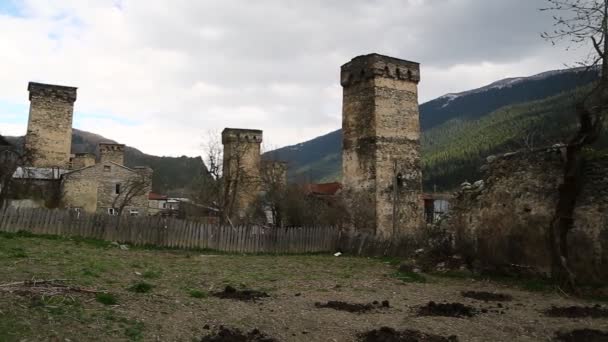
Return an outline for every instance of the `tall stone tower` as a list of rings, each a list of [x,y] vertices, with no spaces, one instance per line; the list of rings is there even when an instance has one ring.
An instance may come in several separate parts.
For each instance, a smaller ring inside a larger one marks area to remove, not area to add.
[[[234,218],[241,218],[245,216],[247,211],[256,199],[260,190],[260,175],[261,163],[260,146],[263,138],[263,134],[262,130],[226,128],[222,131],[223,157],[223,175],[225,182],[225,193],[234,198],[234,206],[231,213]]]
[[[105,163],[113,162],[120,165],[124,165],[124,155],[125,145],[116,143],[108,142],[100,142],[98,146],[99,150],[100,162]]]
[[[357,56],[341,67],[341,83],[343,89],[343,180],[345,193],[351,205],[354,228],[363,231],[368,231],[385,238],[397,237],[412,234],[422,223],[423,211],[420,197],[422,190],[420,152],[420,130],[417,88],[420,79],[419,64],[417,63],[377,54]]]
[[[31,165],[35,167],[57,167],[67,169],[69,165],[71,148],[72,123],[74,103],[77,96],[77,88],[30,82],[28,86],[30,105],[28,128],[25,141],[26,150],[30,153]]]

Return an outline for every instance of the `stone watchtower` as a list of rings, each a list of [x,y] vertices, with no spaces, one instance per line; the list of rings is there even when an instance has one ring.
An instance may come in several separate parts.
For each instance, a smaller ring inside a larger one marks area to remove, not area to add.
[[[100,163],[104,163],[113,162],[120,165],[124,165],[124,155],[125,145],[121,144],[106,142],[100,142],[99,145],[99,151]]]
[[[245,216],[249,208],[255,200],[260,190],[260,174],[261,162],[260,147],[263,137],[263,130],[225,128],[222,132],[223,156],[223,174],[225,182],[225,193],[235,198],[234,207],[229,209],[232,216],[241,218]]]
[[[422,190],[420,152],[420,130],[417,88],[420,78],[419,64],[417,63],[377,54],[356,57],[341,67],[341,84],[343,88],[343,179],[345,193],[351,206],[354,228],[374,233],[385,238],[407,235],[414,232],[422,223],[422,206],[420,197]],[[362,216],[368,216],[364,219],[356,220]]]
[[[77,95],[78,88],[30,82],[28,86],[30,105],[28,127],[24,146],[30,155],[30,164],[35,167],[51,167],[68,168],[70,160],[73,111],[74,105]]]

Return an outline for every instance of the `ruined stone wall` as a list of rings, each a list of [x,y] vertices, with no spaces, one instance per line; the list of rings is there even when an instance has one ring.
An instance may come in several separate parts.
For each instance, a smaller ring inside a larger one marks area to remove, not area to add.
[[[229,196],[236,195],[233,211],[235,218],[241,218],[245,216],[248,210],[255,201],[261,189],[261,180],[260,176],[261,164],[261,144],[263,137],[263,133],[261,130],[239,129],[227,128],[222,131],[223,157],[223,175],[226,185],[225,191]]]
[[[71,145],[73,106],[76,99],[77,88],[30,82],[28,87],[30,103],[30,108],[27,132],[25,142],[25,146],[31,157],[31,165],[37,167],[57,167],[67,169],[69,164]]]
[[[413,234],[422,224],[422,204],[420,196],[422,192],[420,150],[420,130],[417,91],[417,85],[420,79],[419,64],[381,55],[373,54],[357,57],[341,67],[341,84],[343,88],[343,178],[345,196],[350,199],[351,209],[355,218],[353,224],[357,230],[371,232],[385,238]],[[364,215],[371,217],[358,219],[355,217]],[[369,212],[363,214],[362,208]]]
[[[457,250],[479,263],[482,268],[520,267],[523,271],[529,269],[549,274],[551,262],[546,234],[555,210],[558,186],[561,182],[563,162],[559,148],[532,152],[510,153],[499,157],[491,156],[483,167],[484,179],[472,185],[465,184],[453,202],[450,215],[444,225],[454,232]],[[569,262],[579,277],[590,282],[599,278],[608,279],[608,178],[606,174],[608,167],[608,156],[587,160],[584,169],[584,186],[575,211],[575,227],[570,233],[568,239],[570,253]]]

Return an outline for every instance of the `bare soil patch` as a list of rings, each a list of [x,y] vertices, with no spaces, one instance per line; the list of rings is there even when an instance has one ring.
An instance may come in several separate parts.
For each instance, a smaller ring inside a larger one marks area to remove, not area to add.
[[[473,307],[456,302],[452,303],[436,303],[431,301],[426,305],[418,308],[418,316],[434,316],[457,317],[461,318],[464,317],[471,317],[477,314],[477,310]]]
[[[375,309],[388,308],[390,307],[389,301],[386,300],[381,303],[377,301],[370,303],[360,304],[362,303],[350,303],[339,301],[329,301],[325,304],[317,302],[315,305],[318,308],[329,308],[341,311],[345,311],[355,313],[360,313],[367,312],[371,311]]]
[[[460,293],[463,297],[470,298],[483,301],[512,301],[512,296],[507,294],[495,293],[488,292],[484,291],[464,291]]]
[[[212,295],[215,297],[225,299],[232,299],[246,301],[251,301],[263,298],[269,297],[269,295],[265,292],[247,289],[243,290],[238,290],[231,286],[226,286],[224,290],[220,292],[213,293]]]
[[[211,335],[206,336],[201,339],[200,342],[278,342],[278,340],[268,336],[257,329],[254,329],[249,332],[243,332],[238,329],[232,329],[224,327],[220,327],[219,331]]]
[[[608,317],[608,309],[604,308],[599,305],[591,307],[574,306],[564,307],[558,307],[554,306],[544,312],[545,315],[551,317],[581,318],[583,317],[598,318],[603,318]]]
[[[392,328],[386,327],[382,327],[382,328],[369,331],[358,335],[358,341],[361,342],[457,342],[458,338],[454,336],[445,337],[437,335],[429,334],[416,330],[411,330],[407,329],[402,331],[398,331]]]
[[[604,342],[608,341],[608,332],[603,332],[598,330],[588,329],[580,329],[564,333],[558,333],[554,339],[554,341],[569,342]]]

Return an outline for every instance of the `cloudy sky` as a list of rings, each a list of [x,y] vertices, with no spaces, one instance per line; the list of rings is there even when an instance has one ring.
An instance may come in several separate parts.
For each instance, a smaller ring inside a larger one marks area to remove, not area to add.
[[[157,155],[199,155],[206,134],[227,127],[263,129],[267,146],[277,147],[302,142],[336,129],[341,126],[341,89],[339,85],[339,67],[354,56],[376,52],[422,63],[420,90],[420,103],[447,93],[472,89],[505,77],[523,76],[560,68],[577,58],[581,51],[567,52],[542,40],[539,33],[552,27],[551,14],[537,11],[546,4],[542,0],[203,0],[0,0],[0,135],[21,135],[25,133],[29,106],[27,88],[28,80],[79,87],[73,127],[93,132]]]

